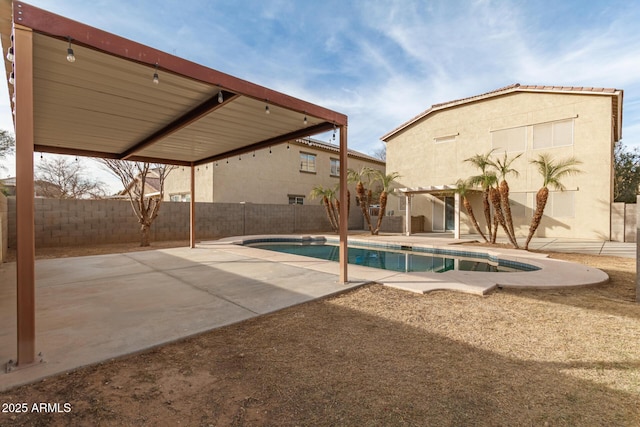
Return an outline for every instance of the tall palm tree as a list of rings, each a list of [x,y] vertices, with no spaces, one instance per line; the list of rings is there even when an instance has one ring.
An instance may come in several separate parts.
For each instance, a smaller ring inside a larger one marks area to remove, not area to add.
[[[549,154],[539,154],[537,159],[530,160],[530,163],[535,165],[543,179],[543,185],[538,191],[536,195],[536,208],[531,223],[528,236],[525,245],[527,251],[530,242],[541,221],[548,198],[549,191],[548,186],[552,186],[557,190],[563,191],[566,189],[561,180],[566,177],[572,175],[583,172],[575,166],[583,163],[574,157],[570,157],[566,159],[558,161],[553,160]]]
[[[377,222],[376,227],[373,233],[374,235],[378,234],[381,226],[384,215],[385,215],[388,198],[388,193],[391,189],[392,182],[401,176],[398,172],[393,172],[389,174],[385,174],[379,171],[376,171],[377,177],[381,184],[382,188],[379,199],[379,210]]]
[[[473,212],[472,206],[467,197],[467,195],[470,191],[472,186],[466,181],[458,180],[456,183],[456,189],[453,191],[458,194],[459,194],[464,206],[471,221],[473,225],[477,232],[481,235],[485,242],[489,242],[485,235],[482,231],[477,221]]]
[[[310,198],[313,199],[320,198],[322,203],[325,207],[326,213],[329,220],[331,226],[334,232],[338,232],[339,228],[339,220],[336,215],[335,207],[334,203],[335,197],[335,189],[325,188],[320,185],[316,185],[310,192]]]
[[[477,154],[463,161],[470,163],[480,169],[481,174],[470,177],[468,181],[471,186],[480,186],[483,191],[483,200],[484,214],[489,235],[492,236],[491,206],[489,200],[490,188],[497,182],[497,178],[494,172],[489,170],[491,164],[490,157],[494,150],[492,150],[485,154]]]
[[[502,199],[501,194],[497,187],[497,177],[496,180],[496,186],[491,186],[489,189],[490,198],[494,209],[494,228],[491,243],[495,243],[496,241],[498,224],[502,227],[509,240],[512,245],[516,248],[518,247],[517,243],[514,237],[511,235],[507,225],[503,211],[502,205],[503,203]]]
[[[365,180],[369,187],[371,184],[371,179],[375,172],[372,168],[364,166],[359,170],[348,169],[348,182],[356,183],[356,192],[361,210],[363,214],[363,216],[372,235],[374,231],[371,223],[371,219],[369,213],[370,191],[365,186]]]
[[[504,214],[505,220],[508,230],[506,230],[507,234],[511,236],[511,240],[515,247],[518,248],[518,246],[514,230],[512,215],[510,206],[509,197],[510,188],[506,180],[507,175],[512,174],[517,177],[519,176],[519,172],[511,167],[511,164],[522,155],[522,153],[509,159],[506,152],[506,150],[502,159],[497,159],[490,164],[497,170],[500,179],[500,183],[498,188],[500,195],[501,206]]]

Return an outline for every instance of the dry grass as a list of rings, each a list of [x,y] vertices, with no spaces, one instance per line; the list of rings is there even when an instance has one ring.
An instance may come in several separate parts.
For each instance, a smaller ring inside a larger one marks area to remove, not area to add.
[[[636,426],[640,423],[640,306],[635,303],[635,259],[553,253],[552,257],[581,262],[603,269],[611,276],[611,283],[594,288],[546,291],[498,291],[485,297],[448,292],[419,295],[373,285],[332,298],[295,307],[218,330],[146,353],[110,362],[0,394],[0,402],[71,402],[74,410],[68,414],[37,414],[15,415],[0,414],[0,425],[153,425],[240,426],[260,425],[457,426],[465,425],[484,426]]]

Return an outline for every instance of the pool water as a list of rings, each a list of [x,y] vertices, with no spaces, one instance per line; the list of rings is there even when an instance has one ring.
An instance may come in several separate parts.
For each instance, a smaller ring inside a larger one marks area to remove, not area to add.
[[[431,254],[424,254],[405,251],[384,250],[350,246],[348,252],[348,263],[398,272],[435,272],[440,273],[452,270],[487,272],[510,272],[535,270],[538,268],[524,264],[517,266],[505,266],[495,262],[479,259],[449,256],[445,257]],[[335,261],[339,261],[339,246],[327,244],[259,243],[250,246],[262,249]]]

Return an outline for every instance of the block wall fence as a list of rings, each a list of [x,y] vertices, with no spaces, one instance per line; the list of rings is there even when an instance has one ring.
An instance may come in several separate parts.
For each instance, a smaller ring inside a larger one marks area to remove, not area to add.
[[[35,203],[35,243],[37,247],[45,247],[137,242],[139,238],[139,225],[128,200],[98,200],[48,199],[36,198]],[[217,238],[236,235],[304,233],[325,233],[331,230],[324,207],[320,205],[281,205],[242,203],[196,203],[196,240]],[[151,228],[151,241],[189,240],[189,203],[163,202],[158,215]],[[5,198],[8,221],[8,240],[8,247],[16,248],[15,197]],[[348,228],[362,231],[364,222],[360,210],[351,208]],[[381,231],[402,231],[401,218],[386,217]],[[0,198],[0,218],[3,204]]]

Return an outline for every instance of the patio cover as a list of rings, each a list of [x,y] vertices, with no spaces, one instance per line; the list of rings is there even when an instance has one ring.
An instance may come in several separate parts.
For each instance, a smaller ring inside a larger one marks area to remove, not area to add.
[[[411,196],[418,194],[429,194],[454,193],[455,212],[454,227],[454,239],[460,239],[460,195],[455,192],[457,185],[432,185],[432,186],[409,188],[402,188],[396,189],[396,191],[405,195],[405,233],[407,236],[411,235]]]
[[[195,166],[331,130],[340,130],[340,188],[346,188],[347,154],[347,116],[229,75],[17,1],[0,0],[0,30],[4,57],[11,47],[14,53],[13,61],[5,59],[6,78],[16,80],[9,86],[9,96],[14,99],[13,108],[16,139],[17,221],[18,368],[36,363],[35,334],[35,273],[33,175],[33,152],[39,152],[164,163],[191,167],[191,189],[193,195]],[[340,220],[340,282],[347,282],[347,216]],[[194,225],[195,199],[191,197],[191,247],[195,245]],[[74,50],[75,63],[66,59],[69,46]],[[340,192],[340,202],[347,205],[346,192]],[[158,85],[153,82],[154,72],[158,74]]]

